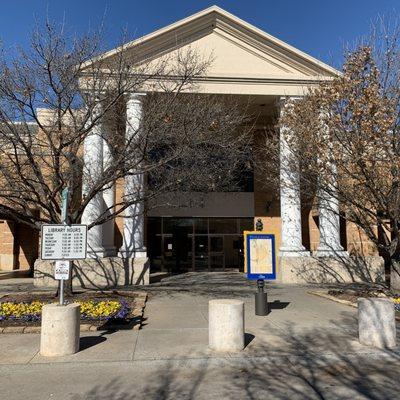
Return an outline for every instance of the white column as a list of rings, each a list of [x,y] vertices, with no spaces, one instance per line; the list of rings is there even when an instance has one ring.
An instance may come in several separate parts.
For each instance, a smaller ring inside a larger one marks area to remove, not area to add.
[[[115,234],[115,219],[113,218],[108,221],[104,223],[102,227],[103,231],[103,246],[108,257],[109,256],[114,256],[116,253],[115,242],[114,238]],[[109,215],[113,213],[115,202],[115,184],[109,184],[107,188],[103,192],[104,207],[105,213]],[[104,171],[109,167],[112,162],[112,156],[107,140],[103,140],[103,169]]]
[[[314,255],[320,257],[341,257],[349,255],[344,250],[340,242],[340,229],[339,202],[337,196],[337,169],[335,163],[327,162],[324,167],[327,175],[322,183],[322,187],[319,189],[318,196],[319,220],[320,242]],[[328,114],[321,111],[320,118],[321,123],[320,132],[328,145],[327,152],[331,151],[332,141],[329,133],[329,128],[324,120],[329,118]],[[323,185],[327,185],[325,191]]]
[[[306,250],[302,244],[301,209],[300,190],[300,184],[299,173],[296,165],[298,161],[294,156],[290,148],[290,138],[292,134],[291,130],[286,127],[280,127],[280,195],[281,217],[281,240],[280,255],[283,257],[292,257],[307,256],[311,254]],[[289,106],[285,99],[281,99],[280,110],[281,116]]]
[[[125,209],[124,217],[123,242],[120,252],[121,258],[130,258],[147,257],[146,249],[144,246],[144,207],[143,202],[139,201],[142,196],[144,188],[144,178],[143,174],[134,174],[125,176],[124,199],[132,204]],[[135,135],[138,135],[142,114],[142,99],[145,94],[130,94],[127,101],[126,122],[126,139],[135,143]],[[133,153],[131,157],[136,157]]]
[[[314,255],[321,257],[325,257],[346,256],[347,252],[342,248],[340,241],[340,226],[339,207],[339,203],[337,199],[334,195],[325,193],[320,193],[319,198],[319,221],[320,241],[317,249]]]
[[[103,170],[103,139],[101,123],[97,123],[84,140],[84,153],[83,157],[84,161],[83,174],[83,197],[87,196],[88,194],[101,177]],[[88,238],[87,247],[88,257],[95,258],[100,257],[104,257],[105,254],[103,246],[103,229],[102,225],[94,225],[88,232]],[[93,197],[87,205],[81,219],[81,223],[89,225],[99,217],[103,212],[103,194],[100,192]],[[100,103],[93,111],[93,117],[95,117],[96,113],[100,113]]]

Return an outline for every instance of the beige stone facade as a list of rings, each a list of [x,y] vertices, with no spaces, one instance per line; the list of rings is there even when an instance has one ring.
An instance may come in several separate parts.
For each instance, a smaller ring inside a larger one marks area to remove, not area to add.
[[[206,58],[212,56],[214,61],[206,76],[196,84],[196,92],[236,96],[244,104],[248,104],[260,114],[257,129],[271,123],[284,108],[283,103],[285,99],[304,95],[310,87],[330,79],[340,72],[217,7],[212,7],[127,44],[126,49],[134,48],[144,61],[155,60],[192,47]],[[141,257],[149,257],[131,271],[136,277],[143,273],[147,276],[140,283],[148,283],[148,271],[159,267],[148,253],[152,246],[160,246],[162,263],[175,245],[170,232],[157,232],[151,239],[150,222],[158,223],[171,218],[185,218],[193,222],[201,219],[209,228],[209,235],[202,246],[212,246],[217,236],[210,228],[213,223],[223,219],[231,219],[239,229],[246,218],[255,222],[261,218],[265,231],[275,234],[278,257],[278,277],[283,282],[378,280],[383,278],[383,263],[375,248],[356,227],[341,221],[336,233],[341,248],[336,250],[347,256],[343,262],[334,257],[316,257],[316,251],[320,243],[320,210],[304,206],[300,198],[294,202],[284,198],[285,192],[278,197],[279,188],[264,188],[261,175],[254,178],[254,191],[237,194],[211,194],[205,197],[202,208],[163,209],[155,210],[145,216],[141,233],[145,247],[140,249]],[[38,234],[11,221],[0,220],[0,270],[32,268],[38,253]],[[83,275],[89,274],[87,279],[95,285],[104,286],[138,283],[137,279],[127,282],[122,278],[125,261],[116,261],[123,242],[127,219],[118,216],[114,224],[114,247],[117,251],[113,259],[97,261],[100,266],[96,271],[96,261],[82,267]],[[240,231],[220,234],[223,245],[232,243],[235,251],[237,268],[241,269],[240,246]],[[51,284],[51,269],[48,264],[37,263],[38,267],[35,276],[38,285]],[[136,96],[127,102],[127,113],[140,111],[140,99]],[[188,270],[196,270],[196,237],[194,227],[191,236],[193,251],[193,263],[189,265]],[[224,269],[228,255],[221,251],[212,255],[209,249],[206,257],[222,257]],[[124,189],[124,182],[116,182],[115,195],[117,199],[121,197]],[[111,264],[116,265],[117,277],[111,282],[108,278],[112,272]],[[114,49],[101,57],[111,58],[116,54]],[[363,265],[354,267],[354,263],[359,263],[359,257],[364,257]],[[363,272],[351,273],[351,265],[355,269]],[[282,171],[270,171],[283,176]],[[152,239],[160,237],[161,242]]]

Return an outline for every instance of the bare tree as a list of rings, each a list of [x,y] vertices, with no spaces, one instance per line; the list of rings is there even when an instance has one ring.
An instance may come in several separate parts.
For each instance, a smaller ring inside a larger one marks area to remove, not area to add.
[[[9,54],[4,54],[0,66],[0,214],[38,229],[44,223],[60,223],[60,194],[68,186],[72,197],[69,212],[71,223],[79,222],[89,203],[97,196],[107,190],[117,181],[130,175],[146,177],[146,188],[132,196],[124,196],[95,219],[88,228],[103,223],[121,213],[134,202],[149,204],[151,199],[160,197],[160,194],[181,191],[212,191],[234,189],[249,153],[249,139],[244,107],[234,103],[231,99],[196,93],[197,83],[206,73],[213,59],[202,58],[195,50],[176,51],[174,56],[164,56],[156,60],[148,58],[139,48],[122,45],[108,57],[102,56],[102,41],[100,33],[71,39],[61,28],[47,22],[44,27],[34,31],[29,50],[22,50],[11,60]],[[84,169],[83,150],[85,141],[93,131],[99,132],[100,123],[103,127],[100,132],[112,155],[99,174],[94,175]],[[128,121],[125,112],[126,94],[147,91],[143,104],[144,111],[139,127],[135,126],[128,138],[125,134]],[[82,181],[86,182],[82,197]]]
[[[389,25],[381,20],[374,28],[371,37],[363,41],[352,51],[347,52],[341,75],[312,89],[300,100],[290,102],[278,125],[288,128],[292,133],[289,139],[291,151],[289,156],[291,168],[300,170],[302,192],[310,195],[311,200],[317,204],[327,198],[336,199],[340,204],[340,216],[360,227],[398,274],[400,259],[400,131],[399,127],[400,95],[400,66],[399,27],[397,23]],[[269,136],[264,146],[269,162],[276,166],[279,162],[278,153],[279,142],[277,136]]]

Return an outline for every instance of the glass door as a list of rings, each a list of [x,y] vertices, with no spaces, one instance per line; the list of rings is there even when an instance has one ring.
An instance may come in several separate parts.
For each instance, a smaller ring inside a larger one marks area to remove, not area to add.
[[[163,250],[162,254],[163,260],[163,267],[170,273],[174,270],[175,260],[173,254],[173,236],[171,235],[164,235],[163,238]]]
[[[151,260],[151,268],[165,270],[171,273],[177,273],[189,271],[207,271],[243,268],[243,231],[253,229],[253,218],[201,217],[190,218],[168,217],[148,217],[147,238],[148,253]]]
[[[208,242],[208,235],[194,235],[194,269],[198,271],[201,270],[208,270],[209,265]]]
[[[223,270],[225,267],[224,240],[224,236],[220,235],[213,235],[209,237],[210,241],[210,269],[213,270],[219,270],[217,269]]]
[[[188,234],[188,230],[184,227],[177,228],[179,229],[174,229],[174,233],[171,235],[164,235],[163,240],[163,264],[169,273],[179,273],[186,272],[192,269],[192,236]]]

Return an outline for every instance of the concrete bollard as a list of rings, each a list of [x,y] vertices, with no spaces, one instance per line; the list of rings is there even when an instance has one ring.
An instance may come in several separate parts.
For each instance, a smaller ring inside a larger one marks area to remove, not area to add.
[[[244,302],[239,300],[226,299],[209,300],[209,347],[216,351],[238,351],[243,350],[245,344],[244,337]]]
[[[395,311],[394,303],[390,299],[380,298],[358,298],[358,316],[359,338],[360,344],[382,348],[392,348],[396,347],[396,334]]]
[[[63,306],[54,303],[43,306],[42,311],[41,331],[40,354],[47,357],[62,356],[74,354],[79,351],[80,323],[80,305],[76,303],[70,304]]]

